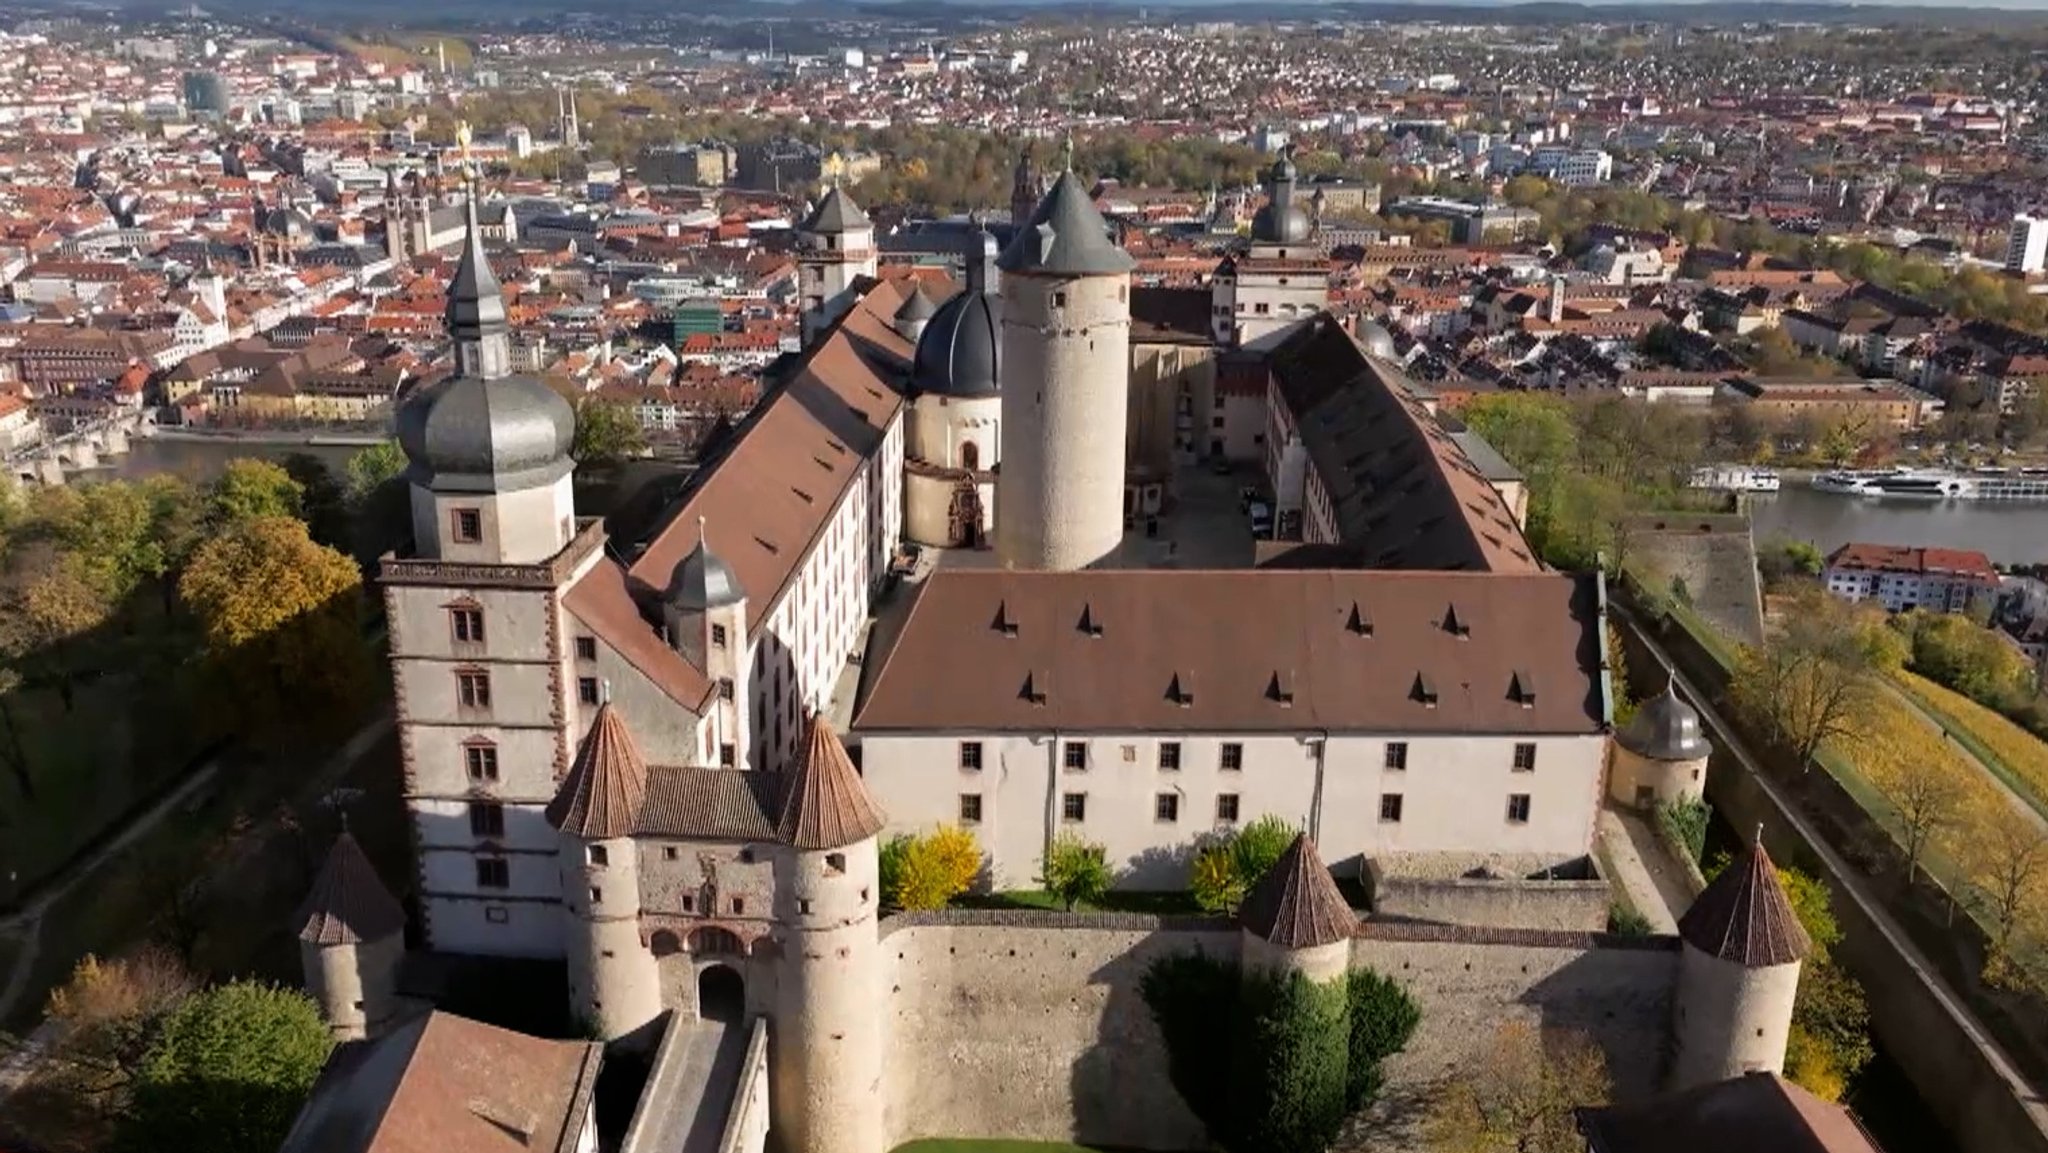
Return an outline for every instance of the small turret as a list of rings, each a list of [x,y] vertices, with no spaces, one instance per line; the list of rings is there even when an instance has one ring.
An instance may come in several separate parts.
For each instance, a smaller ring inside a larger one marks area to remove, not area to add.
[[[892,316],[892,326],[897,333],[914,347],[938,308],[921,283],[917,284]]]
[[[885,821],[828,721],[814,713],[785,788],[776,832],[787,848],[777,856],[777,916],[787,933],[783,948],[787,964],[778,991],[771,1100],[776,1128],[788,1153],[883,1153],[883,966],[876,920],[880,894],[877,839]]]
[[[750,739],[750,676],[752,663],[748,656],[748,599],[735,571],[712,551],[708,543],[708,521],[699,518],[699,542],[675,567],[663,598],[664,617],[673,647],[719,686],[707,722],[712,726],[719,767],[739,767],[748,763]]]
[[[1321,860],[1312,839],[1304,831],[1246,897],[1239,911],[1245,968],[1300,973],[1317,982],[1327,982],[1344,974],[1349,967],[1350,943],[1359,921]]]
[[[602,704],[568,774],[544,814],[559,836],[557,855],[566,925],[565,940],[572,1011],[607,1041],[628,1034],[657,1017],[662,1011],[659,976],[654,955],[642,941],[638,923],[641,906],[637,850],[632,834],[647,791],[647,767],[621,713],[608,701]]]
[[[378,1036],[390,1024],[398,1009],[396,986],[398,965],[403,953],[404,914],[351,834],[345,828],[333,844],[307,898],[294,917],[306,986],[338,1041]]]
[[[1678,696],[1673,677],[1662,692],[1641,703],[1632,719],[1614,737],[1609,789],[1611,800],[1640,807],[1700,799],[1704,793],[1705,775],[1712,748],[1702,731],[1698,712]]]
[[[1675,1006],[1677,1049],[1672,1088],[1680,1090],[1760,1071],[1782,1073],[1802,962],[1813,947],[1761,842],[1760,837],[1701,893],[1678,923],[1682,946]]]

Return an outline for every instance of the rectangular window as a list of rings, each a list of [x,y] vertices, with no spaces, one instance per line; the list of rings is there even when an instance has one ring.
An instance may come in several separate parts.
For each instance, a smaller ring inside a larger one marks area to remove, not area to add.
[[[586,858],[589,865],[596,867],[606,867],[609,863],[607,846],[593,844],[586,847]]]
[[[458,672],[458,702],[461,707],[483,709],[490,708],[490,684],[488,672],[479,670]]]
[[[477,887],[503,889],[509,887],[509,862],[499,858],[486,858],[475,861]]]
[[[1508,797],[1507,810],[1507,821],[1512,824],[1526,824],[1529,820],[1531,804],[1531,797],[1527,794],[1512,794]]]
[[[1534,770],[1536,762],[1536,755],[1537,749],[1534,743],[1523,742],[1515,744],[1513,756],[1513,770],[1517,772],[1529,772]]]
[[[1066,303],[1066,293],[1063,291],[1054,291],[1051,295],[1052,307],[1065,307]]]
[[[718,686],[720,698],[727,701],[734,700],[735,687],[731,678],[720,678]]]
[[[1085,820],[1086,808],[1086,793],[1065,793],[1062,798],[1062,819],[1067,822],[1081,822]]]
[[[736,749],[733,743],[722,743],[719,747],[719,758],[721,767],[732,768],[736,763]]]
[[[1243,766],[1243,747],[1241,743],[1233,742],[1227,742],[1220,745],[1219,758],[1219,768],[1225,771],[1240,771]]]
[[[587,705],[595,705],[600,703],[600,683],[598,678],[592,677],[579,677],[577,683],[578,699],[580,703]]]
[[[1407,767],[1408,746],[1406,742],[1391,742],[1385,747],[1384,768],[1388,770],[1399,771],[1404,771]]]
[[[727,634],[726,627],[721,624],[713,624],[710,629],[712,646],[721,649],[725,648],[727,643]]]
[[[1384,823],[1398,823],[1402,820],[1403,804],[1403,797],[1399,794],[1386,794],[1381,797],[1380,804],[1380,821]]]
[[[1087,746],[1084,742],[1068,742],[1064,745],[1063,754],[1063,765],[1067,770],[1076,771],[1083,771],[1088,767]]]
[[[497,803],[485,802],[475,802],[468,806],[469,823],[472,835],[480,837],[502,837],[504,833],[504,813],[503,806]]]
[[[1178,822],[1180,797],[1173,793],[1160,793],[1155,796],[1155,820],[1162,823]]]
[[[1158,754],[1158,766],[1161,770],[1170,771],[1178,771],[1181,767],[1181,745],[1177,742],[1162,742],[1159,747]]]
[[[452,637],[458,643],[481,644],[484,640],[484,628],[481,610],[476,608],[459,607],[449,609]]]
[[[580,636],[575,639],[575,655],[577,660],[587,662],[597,660],[597,644],[595,637]]]
[[[457,543],[478,543],[481,539],[481,515],[478,509],[456,509],[451,511],[451,533],[453,541]]]
[[[959,767],[964,770],[979,771],[983,765],[982,754],[983,750],[981,741],[961,741],[959,748]]]
[[[467,773],[470,780],[476,782],[497,780],[499,775],[497,751],[493,745],[469,745],[464,750]]]
[[[1216,805],[1216,818],[1218,822],[1235,823],[1239,818],[1239,794],[1227,793],[1218,795]]]
[[[982,798],[980,794],[960,794],[958,800],[959,821],[964,824],[972,824],[979,823],[982,819]]]

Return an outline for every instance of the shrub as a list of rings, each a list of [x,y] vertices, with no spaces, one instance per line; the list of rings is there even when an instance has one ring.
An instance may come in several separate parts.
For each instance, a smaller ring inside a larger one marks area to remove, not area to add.
[[[884,901],[893,904],[899,891],[914,838],[908,834],[897,834],[884,841],[878,852],[878,876],[880,892]]]
[[[1420,1008],[1406,990],[1391,979],[1370,970],[1353,969],[1347,975],[1348,1031],[1348,1074],[1345,1097],[1346,1109],[1356,1112],[1377,1096],[1383,1082],[1382,1062],[1405,1048],[1420,1020]]]
[[[1277,815],[1266,815],[1238,830],[1215,836],[1195,855],[1190,867],[1190,891],[1199,906],[1210,913],[1233,913],[1253,886],[1276,864],[1297,835],[1297,829]]]
[[[1229,1131],[1226,1107],[1231,1061],[1229,1047],[1219,1044],[1219,1014],[1233,1011],[1238,1001],[1239,969],[1235,962],[1218,960],[1198,951],[1165,956],[1152,963],[1141,980],[1140,992],[1161,1034],[1166,1051],[1169,1080],[1188,1107],[1213,1135]]]
[[[1655,816],[1660,826],[1670,839],[1684,850],[1697,865],[1702,859],[1711,810],[1702,799],[1682,799],[1671,803],[1658,803],[1655,807]]]
[[[332,1039],[313,1002],[302,993],[253,982],[235,982],[195,994],[170,1013],[139,1067],[123,1144],[137,1150],[204,1149],[225,1153],[270,1153],[279,1146],[332,1048]]]
[[[1333,984],[1319,985],[1297,972],[1246,974],[1241,983],[1239,1013],[1231,1033],[1232,1071],[1227,1090],[1230,1118],[1222,1142],[1233,1153],[1294,1153],[1325,1149],[1335,1139],[1347,1114],[1349,1028],[1346,990]]]
[[[983,854],[972,833],[962,827],[948,825],[918,837],[899,836],[884,847],[884,854],[894,858],[883,874],[885,895],[896,907],[908,910],[932,910],[941,908],[970,887],[982,869]]]
[[[1113,876],[1106,860],[1106,850],[1101,844],[1088,841],[1075,833],[1063,833],[1054,840],[1041,864],[1040,883],[1071,911],[1079,904],[1096,900],[1111,887]]]
[[[1610,904],[1608,931],[1621,936],[1638,937],[1651,935],[1652,927],[1648,919],[1639,911],[1622,901],[1615,901]]]

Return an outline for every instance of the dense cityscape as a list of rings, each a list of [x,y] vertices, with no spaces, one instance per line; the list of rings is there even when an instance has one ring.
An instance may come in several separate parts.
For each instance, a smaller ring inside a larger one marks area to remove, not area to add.
[[[1472,1153],[2048,1153],[2048,58],[2048,22],[2022,12],[1748,5],[1724,9],[747,5],[693,11],[0,10],[0,1153],[204,1149],[221,1153],[1076,1153],[1079,1149]]]

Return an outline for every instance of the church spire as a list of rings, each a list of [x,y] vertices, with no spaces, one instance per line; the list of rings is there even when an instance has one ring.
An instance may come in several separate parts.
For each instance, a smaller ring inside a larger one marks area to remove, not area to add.
[[[461,374],[486,379],[496,379],[510,374],[507,318],[501,289],[485,255],[477,208],[474,185],[465,198],[466,232],[464,247],[449,291],[445,316],[449,335],[456,345],[458,367]]]

